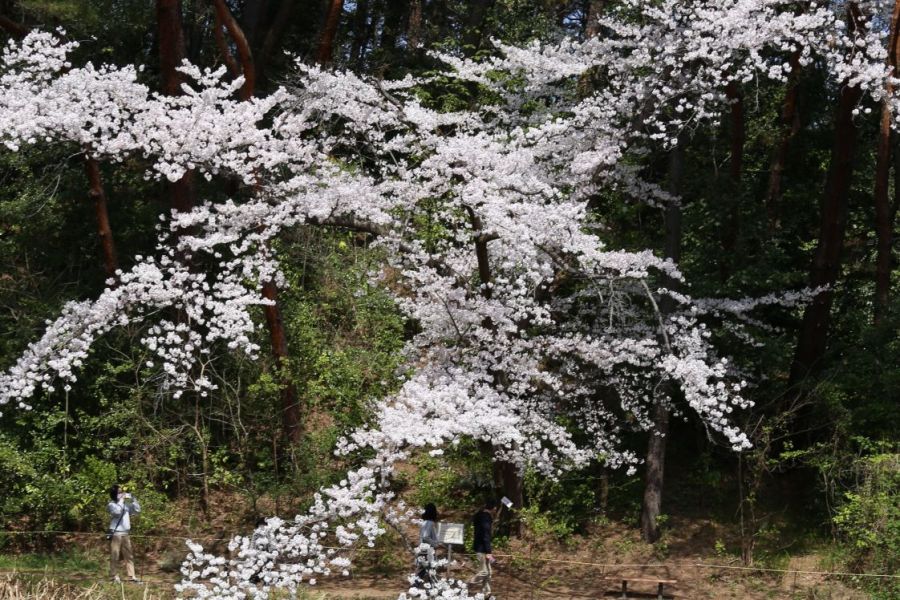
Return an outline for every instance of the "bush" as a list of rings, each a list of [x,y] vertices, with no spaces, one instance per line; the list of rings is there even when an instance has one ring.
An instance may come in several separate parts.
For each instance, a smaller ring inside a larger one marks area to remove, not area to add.
[[[892,573],[900,569],[900,454],[881,454],[860,459],[861,482],[855,491],[845,493],[845,501],[834,518],[834,522],[842,538],[850,545],[856,559],[858,567],[873,568],[885,573]]]
[[[838,533],[846,545],[849,565],[852,569],[872,573],[892,574],[900,571],[900,453],[884,453],[861,458],[858,463],[859,483],[854,490],[845,493],[843,504],[838,510],[833,520]],[[877,593],[885,597],[898,597],[900,593],[900,583],[888,581],[877,583]]]

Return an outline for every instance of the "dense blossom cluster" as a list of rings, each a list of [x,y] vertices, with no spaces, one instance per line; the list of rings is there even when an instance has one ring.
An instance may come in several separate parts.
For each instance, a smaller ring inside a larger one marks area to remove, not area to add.
[[[651,429],[650,415],[663,383],[680,388],[686,402],[669,406],[675,413],[693,413],[737,449],[748,447],[747,438],[731,422],[732,411],[746,406],[741,375],[712,349],[706,316],[757,325],[747,313],[758,306],[802,302],[804,293],[745,300],[698,300],[667,288],[681,277],[675,265],[650,253],[606,248],[584,202],[597,192],[615,190],[659,205],[675,201],[622,159],[674,143],[686,128],[719,116],[728,105],[727,85],[760,77],[783,80],[787,54],[801,52],[801,64],[821,60],[837,82],[857,83],[877,99],[885,88],[883,32],[870,24],[881,3],[860,1],[857,26],[848,28],[833,4],[781,0],[625,1],[601,22],[609,34],[594,40],[521,48],[499,46],[501,56],[481,63],[440,55],[454,76],[494,87],[508,102],[453,114],[423,107],[414,93],[427,79],[374,83],[354,75],[298,64],[296,87],[242,103],[234,97],[242,82],[185,64],[185,95],[167,98],[139,83],[139,69],[69,65],[72,44],[48,33],[35,33],[3,50],[0,78],[0,142],[13,151],[25,144],[67,142],[102,160],[145,159],[149,176],[177,180],[188,170],[239,178],[248,188],[249,200],[206,204],[163,220],[156,255],[140,258],[94,301],[71,303],[0,379],[0,403],[26,403],[37,390],[71,385],[97,337],[122,324],[145,323],[143,342],[154,354],[173,394],[215,389],[204,368],[216,347],[256,354],[254,308],[265,303],[260,286],[280,274],[270,241],[285,229],[302,224],[350,227],[369,232],[386,251],[388,265],[372,278],[396,292],[397,304],[420,328],[406,348],[409,370],[397,393],[378,402],[370,426],[348,434],[337,451],[368,457],[341,482],[320,491],[309,511],[288,522],[273,518],[250,537],[236,536],[225,559],[191,543],[178,592],[204,598],[265,598],[273,587],[289,589],[349,568],[353,548],[410,519],[390,490],[393,467],[419,448],[435,453],[468,437],[490,443],[497,457],[553,475],[601,457],[609,466],[634,465],[638,458],[618,448],[619,435],[628,428]],[[406,597],[469,598],[464,585],[440,579],[429,588],[412,587]]]

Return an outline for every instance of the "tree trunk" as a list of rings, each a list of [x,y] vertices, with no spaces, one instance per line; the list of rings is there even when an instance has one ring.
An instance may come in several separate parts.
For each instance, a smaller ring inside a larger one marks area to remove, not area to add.
[[[524,504],[524,490],[523,480],[520,474],[518,466],[508,461],[494,461],[493,468],[494,485],[500,495],[512,501],[515,510],[520,510]],[[504,508],[504,518],[501,518],[501,525],[505,527],[509,534],[517,536],[520,534],[520,524],[518,520],[511,519],[511,514]]]
[[[295,387],[288,371],[288,349],[286,332],[280,307],[277,301],[278,292],[274,283],[270,281],[263,285],[263,296],[275,304],[264,306],[264,311],[271,342],[273,356],[276,361],[282,385],[281,394],[281,407],[283,428],[286,438],[292,443],[298,442],[302,432],[300,407]]]
[[[589,0],[587,6],[585,13],[584,34],[585,39],[590,39],[595,37],[600,33],[601,27],[598,19],[604,10],[607,0]]]
[[[380,44],[381,50],[387,58],[386,61],[391,61],[394,56],[393,52],[397,49],[397,43],[399,38],[406,30],[407,2],[400,0],[384,0],[384,5]]]
[[[422,42],[422,33],[423,19],[422,0],[411,0],[409,17],[407,29],[407,40],[409,49],[416,49],[420,47]]]
[[[99,165],[95,158],[85,155],[85,169],[89,183],[89,196],[93,202],[97,223],[98,235],[100,240],[104,270],[108,278],[115,278],[118,267],[117,257],[110,224],[108,212],[107,198],[103,187]]]
[[[213,0],[216,16],[217,28],[220,23],[224,25],[235,44],[242,69],[242,74],[245,80],[238,96],[243,100],[249,100],[255,92],[256,77],[254,64],[250,45],[242,30],[226,5],[224,0]]]
[[[19,39],[24,38],[29,32],[29,28],[14,21],[5,16],[0,15],[0,29],[2,29],[14,38]]]
[[[719,262],[719,269],[720,281],[724,284],[728,279],[733,269],[740,228],[740,196],[742,179],[745,132],[743,99],[739,86],[736,82],[730,81],[726,88],[726,97],[730,100],[729,123],[730,153],[729,168],[729,180],[724,198],[724,217],[720,240],[722,252]]]
[[[329,6],[325,18],[322,33],[316,55],[317,62],[322,65],[329,65],[332,61],[334,50],[334,43],[343,7],[343,0],[329,0]]]
[[[266,81],[266,73],[270,59],[275,48],[280,44],[290,20],[293,11],[295,0],[282,0],[279,4],[273,20],[267,30],[256,58],[255,63],[257,79],[261,84]]]
[[[890,102],[894,92],[894,84],[888,79],[885,98],[882,102],[880,126],[877,145],[874,196],[875,229],[877,244],[873,322],[877,326],[882,324],[888,308],[891,279],[892,237],[893,222],[889,197],[889,182],[891,162],[891,122],[893,117]],[[900,16],[900,0],[895,0],[890,27],[887,64],[891,78],[896,76],[898,41],[897,29]]]
[[[781,119],[781,136],[773,154],[769,175],[765,204],[770,233],[780,228],[780,206],[783,176],[791,142],[800,129],[800,121],[798,109],[800,61],[802,49],[799,48],[791,54],[789,61],[791,69],[788,81],[788,86],[782,106]]]
[[[230,74],[235,78],[241,75],[241,67],[237,62],[229,47],[225,36],[224,25],[220,17],[218,10],[214,10],[214,22],[213,33],[214,39],[224,62]]]
[[[670,417],[667,404],[661,401],[654,406],[652,417],[653,426],[648,443],[646,463],[645,487],[642,503],[641,524],[642,538],[649,543],[657,541],[660,536],[660,523],[665,465],[665,457]],[[670,154],[668,190],[676,199],[667,205],[665,213],[665,236],[664,255],[676,264],[680,261],[682,236],[682,221],[681,206],[677,197],[680,193],[684,167],[684,153],[683,146],[680,141]],[[661,312],[669,312],[673,308],[671,300],[664,297],[660,307]],[[666,285],[673,289],[677,289],[677,280],[667,280]],[[669,396],[674,392],[668,384],[665,391]]]
[[[790,383],[794,385],[819,368],[826,349],[833,295],[833,287],[840,273],[842,249],[846,226],[849,195],[852,179],[857,133],[857,129],[853,121],[853,111],[861,100],[862,92],[858,86],[851,87],[845,84],[840,87],[832,154],[823,197],[819,237],[811,269],[810,284],[813,288],[828,286],[826,290],[819,292],[807,306],[805,310],[791,371]],[[848,11],[851,32],[857,27],[859,10],[856,3],[850,3]]]
[[[244,0],[241,12],[241,29],[246,35],[252,47],[259,47],[260,39],[266,20],[266,16],[268,9],[268,0]]]
[[[287,338],[281,307],[278,301],[278,289],[273,281],[267,281],[262,286],[263,297],[273,302],[263,307],[269,334],[272,355],[275,361],[281,385],[280,400],[281,404],[282,424],[285,436],[289,443],[293,444],[299,441],[302,431],[300,406],[296,389],[288,369],[289,356]],[[245,82],[240,91],[240,98],[247,101],[255,94],[255,67],[249,43],[241,28],[223,0],[214,0],[218,19],[225,25],[236,46]]]
[[[181,95],[181,86],[185,78],[177,69],[185,58],[185,43],[182,25],[182,9],[180,0],[157,0],[156,7],[158,27],[158,38],[160,58],[160,70],[162,86],[162,91],[165,95],[174,96]]]
[[[182,25],[182,6],[180,0],[157,0],[156,7],[158,27],[161,85],[163,94],[171,96],[181,96],[184,76],[177,70],[185,58],[185,43]],[[171,207],[180,212],[187,212],[193,209],[195,204],[194,181],[193,171],[187,171],[181,179],[169,185]]]
[[[654,408],[653,417],[654,431],[651,432],[647,450],[645,486],[643,498],[641,518],[641,531],[643,540],[648,543],[656,542],[660,536],[660,522],[664,477],[665,458],[669,420],[669,411],[665,404],[659,402]]]

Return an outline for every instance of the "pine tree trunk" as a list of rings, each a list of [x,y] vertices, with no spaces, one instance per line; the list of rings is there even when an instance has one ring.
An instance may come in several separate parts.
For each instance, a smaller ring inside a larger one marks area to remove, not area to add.
[[[853,112],[861,99],[862,91],[858,86],[850,87],[845,84],[840,87],[833,147],[823,198],[818,241],[811,269],[810,287],[830,286],[826,290],[819,292],[807,306],[805,310],[791,371],[790,383],[794,385],[819,368],[826,350],[834,286],[840,274],[842,250],[846,226],[849,196],[852,179],[856,143],[858,131],[853,121]],[[855,3],[850,3],[848,11],[851,31],[857,27],[859,10]]]
[[[256,57],[255,63],[257,80],[262,84],[267,81],[266,75],[270,60],[274,50],[280,44],[288,25],[291,21],[291,16],[293,12],[295,0],[281,0],[276,11],[273,19],[267,29]]]
[[[408,47],[411,49],[416,49],[420,47],[422,42],[423,12],[422,9],[422,0],[411,0],[409,17],[408,21],[407,32]]]
[[[85,156],[85,169],[89,183],[89,196],[93,202],[97,224],[98,236],[100,240],[104,270],[108,278],[115,278],[118,267],[117,257],[109,219],[107,199],[102,182],[99,165],[95,158]]]
[[[800,60],[802,49],[797,49],[789,58],[791,71],[781,113],[781,133],[778,145],[773,153],[765,202],[770,233],[780,228],[780,218],[783,176],[791,142],[800,129],[800,121],[798,108]]]
[[[343,7],[343,0],[329,0],[329,4],[324,23],[322,33],[316,55],[317,62],[322,65],[331,64],[334,51],[334,43]]]
[[[270,281],[263,284],[263,296],[275,304],[264,306],[264,311],[269,334],[272,353],[279,371],[279,377],[281,381],[281,404],[282,424],[286,438],[292,444],[298,442],[302,433],[300,404],[297,395],[296,388],[288,371],[288,348],[286,331],[280,306],[278,302],[278,290],[274,283]]]
[[[273,281],[267,281],[262,286],[263,297],[273,302],[263,307],[269,335],[271,350],[276,366],[281,385],[280,399],[281,405],[282,425],[285,436],[289,443],[294,444],[299,441],[302,431],[302,418],[297,391],[288,369],[289,355],[287,337],[281,307],[278,301],[278,289]],[[245,82],[240,91],[240,99],[249,100],[255,94],[256,70],[249,42],[239,25],[223,0],[214,0],[218,20],[223,23],[234,41]]]
[[[157,0],[156,7],[157,14],[161,83],[163,95],[178,96],[182,94],[183,74],[177,70],[186,56],[184,35],[182,25],[182,5],[180,0]],[[194,181],[193,171],[187,171],[181,179],[169,185],[171,207],[180,212],[187,212],[193,209],[195,204]]]
[[[732,272],[740,229],[740,197],[742,178],[745,135],[744,112],[743,98],[737,82],[730,81],[726,89],[726,97],[730,100],[729,121],[730,153],[729,170],[729,181],[724,199],[724,217],[720,241],[722,252],[719,262],[719,269],[720,281],[725,284]]]
[[[891,122],[893,118],[890,101],[894,92],[894,84],[889,80],[886,85],[886,95],[882,103],[880,126],[877,145],[874,196],[875,229],[877,244],[873,322],[877,326],[882,324],[888,308],[891,279],[892,240],[893,222],[889,197],[889,182],[891,162]],[[900,17],[900,0],[895,0],[890,27],[888,51],[888,66],[891,76],[896,76],[898,48],[897,28]]]

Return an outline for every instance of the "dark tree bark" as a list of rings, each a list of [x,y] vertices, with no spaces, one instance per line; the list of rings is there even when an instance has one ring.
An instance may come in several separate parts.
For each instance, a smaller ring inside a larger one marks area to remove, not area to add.
[[[770,233],[780,228],[780,210],[783,176],[791,142],[800,130],[800,119],[798,107],[799,89],[800,59],[803,50],[799,48],[790,55],[789,62],[791,69],[780,118],[781,132],[780,137],[772,158],[765,201]]]
[[[874,195],[875,229],[877,244],[873,322],[877,326],[882,324],[889,305],[891,277],[892,243],[893,223],[891,205],[889,198],[889,182],[891,162],[891,123],[893,116],[891,109],[890,100],[894,92],[894,86],[889,80],[886,86],[886,95],[882,103],[881,118],[877,144]],[[897,27],[900,16],[900,0],[895,0],[890,26],[887,63],[891,76],[896,76],[897,67],[898,43]]]
[[[252,97],[255,91],[256,79],[256,72],[250,45],[242,30],[226,5],[224,0],[213,0],[216,16],[217,29],[223,24],[234,42],[238,53],[243,76],[245,81],[239,93],[241,100],[246,100]],[[233,56],[230,62],[234,62]]]
[[[85,169],[89,183],[89,196],[93,203],[97,224],[98,236],[100,241],[104,270],[108,278],[115,278],[118,267],[118,262],[109,219],[107,198],[103,187],[99,164],[94,158],[85,155]]]
[[[384,0],[383,18],[380,43],[380,49],[390,57],[397,47],[398,40],[405,30],[408,3],[403,0]]]
[[[5,16],[0,15],[0,28],[7,32],[11,36],[16,39],[24,38],[29,32],[29,28],[12,20]]]
[[[161,88],[163,93],[170,96],[177,96],[181,94],[181,86],[184,81],[184,77],[177,69],[181,64],[186,55],[184,35],[182,25],[182,11],[181,0],[157,0],[156,7],[158,27],[158,37],[160,60]]]
[[[278,369],[281,386],[280,400],[281,404],[282,426],[287,440],[292,444],[299,441],[302,431],[302,417],[296,388],[288,371],[289,355],[287,336],[280,303],[278,301],[278,289],[273,281],[266,281],[262,288],[263,296],[273,303],[263,307],[269,335],[272,355]],[[256,72],[251,49],[246,36],[223,0],[213,0],[218,20],[224,25],[234,41],[245,82],[240,91],[240,99],[245,100],[252,98],[255,92]]]
[[[260,37],[266,21],[265,17],[268,9],[268,0],[244,0],[241,12],[241,28],[247,37],[252,47],[258,47],[260,43]]]
[[[225,34],[224,25],[220,17],[218,9],[214,10],[214,22],[213,35],[220,54],[231,76],[236,78],[241,75],[241,68],[230,49]]]
[[[302,416],[295,386],[287,372],[287,363],[289,355],[286,331],[283,320],[283,316],[278,301],[278,291],[273,281],[269,281],[264,284],[262,289],[264,298],[271,300],[274,304],[266,306],[264,311],[268,329],[272,351],[280,372],[281,386],[281,402],[282,424],[286,438],[291,443],[299,442],[302,431]]]
[[[585,13],[584,33],[585,39],[589,39],[598,35],[601,30],[600,25],[598,20],[605,7],[607,0],[588,0],[587,7]]]
[[[835,120],[835,133],[830,164],[823,196],[818,242],[811,269],[810,282],[811,287],[829,286],[826,290],[819,292],[805,309],[791,372],[790,383],[795,384],[818,369],[826,350],[834,286],[840,273],[842,250],[846,226],[849,194],[852,180],[857,135],[858,131],[853,121],[853,112],[862,97],[862,90],[857,86],[850,87],[844,82],[839,91],[839,98]],[[851,31],[859,26],[859,11],[856,3],[850,3],[848,12]]]
[[[157,0],[156,5],[160,62],[161,88],[165,95],[176,96],[181,95],[184,76],[177,70],[186,56],[184,34],[182,26],[182,8],[180,0]],[[194,175],[192,171],[188,171],[181,179],[169,185],[171,207],[180,212],[187,212],[193,209],[195,204]]]
[[[411,0],[410,7],[410,11],[407,29],[407,35],[408,47],[411,49],[416,49],[420,47],[422,43],[423,11],[422,4],[422,0]]]
[[[322,33],[316,55],[316,59],[319,64],[326,65],[331,63],[334,51],[334,43],[343,7],[343,0],[329,0],[328,8],[323,26]]]
[[[257,80],[261,83],[266,81],[266,74],[270,59],[274,51],[280,44],[283,38],[291,17],[295,4],[295,0],[280,0],[273,20],[267,29],[255,61]]]
[[[719,260],[719,274],[721,282],[726,282],[731,273],[737,247],[737,242],[740,232],[740,195],[742,180],[745,134],[745,123],[743,99],[739,86],[736,81],[730,81],[726,88],[726,96],[730,102],[729,119],[730,158],[729,163],[729,180],[724,199],[724,221],[721,230],[720,244],[722,249],[722,255]]]
[[[668,406],[664,401],[659,401],[653,408],[652,418],[653,426],[648,443],[646,463],[645,485],[642,503],[641,522],[642,538],[649,543],[657,541],[660,536],[660,527],[659,518],[662,514],[662,500],[664,487],[665,459],[670,416]],[[666,207],[664,219],[665,229],[665,239],[664,250],[665,256],[677,264],[680,260],[682,237],[682,217],[680,203],[676,200]],[[676,198],[680,194],[684,168],[684,152],[683,147],[680,142],[672,151],[670,157],[668,191]],[[672,307],[670,299],[664,298],[660,306],[660,312],[665,313],[671,311]],[[677,289],[677,281],[669,280],[665,283],[672,289]],[[672,386],[667,384],[665,393],[670,396],[674,394]]]

